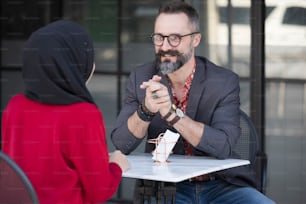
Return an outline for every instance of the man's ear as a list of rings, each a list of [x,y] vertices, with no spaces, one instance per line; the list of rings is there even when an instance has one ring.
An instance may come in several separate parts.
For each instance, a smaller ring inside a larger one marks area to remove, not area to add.
[[[196,47],[198,46],[201,40],[201,35],[199,32],[198,34],[194,34],[194,35],[193,39],[194,37],[193,42],[193,46]]]

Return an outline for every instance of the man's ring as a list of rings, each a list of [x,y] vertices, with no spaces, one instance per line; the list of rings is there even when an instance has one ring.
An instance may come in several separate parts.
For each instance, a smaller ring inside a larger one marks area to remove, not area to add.
[[[155,92],[157,91],[153,91],[152,93],[152,97],[153,99],[157,99],[158,97],[157,93]]]

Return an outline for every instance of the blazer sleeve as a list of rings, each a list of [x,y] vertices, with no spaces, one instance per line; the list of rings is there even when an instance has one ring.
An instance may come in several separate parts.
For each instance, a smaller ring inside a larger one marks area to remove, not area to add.
[[[222,76],[222,79],[218,79],[224,83],[218,85],[217,86],[215,82],[214,88],[210,89],[211,94],[210,97],[216,99],[212,99],[209,104],[205,104],[210,110],[206,109],[205,112],[210,112],[208,121],[204,121],[205,125],[201,141],[196,148],[201,151],[203,151],[210,155],[220,159],[228,158],[234,155],[233,149],[240,135],[239,115],[239,111],[240,101],[239,94],[240,90],[239,85],[239,78],[236,74],[229,72],[225,72],[227,77]],[[207,87],[213,87],[212,83],[211,85]],[[201,114],[200,112],[196,114]]]
[[[140,144],[142,140],[135,137],[129,130],[127,124],[128,119],[137,109],[141,100],[145,97],[145,92],[139,88],[140,82],[136,82],[141,80],[137,79],[135,70],[130,75],[129,79],[126,85],[126,94],[123,106],[117,118],[114,128],[111,133],[111,139],[114,146],[125,154],[131,153]]]

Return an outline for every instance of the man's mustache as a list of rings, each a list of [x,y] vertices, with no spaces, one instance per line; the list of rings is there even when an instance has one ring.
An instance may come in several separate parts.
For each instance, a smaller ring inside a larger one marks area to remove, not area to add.
[[[177,56],[182,55],[176,50],[169,50],[165,51],[161,50],[156,54],[159,58],[160,57],[167,55],[173,56]]]

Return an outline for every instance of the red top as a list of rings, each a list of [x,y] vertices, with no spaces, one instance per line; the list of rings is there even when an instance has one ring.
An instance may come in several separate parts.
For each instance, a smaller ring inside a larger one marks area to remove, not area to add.
[[[122,173],[121,169],[116,163],[109,163],[109,159],[108,150],[106,142],[105,129],[102,115],[98,108],[93,104],[83,102],[70,105],[51,105],[41,104],[28,99],[21,94],[12,98],[12,99],[3,113],[2,124],[2,150],[7,154],[23,169],[35,188],[41,204],[70,203],[74,204],[102,202],[110,199],[117,189],[121,179]]]

